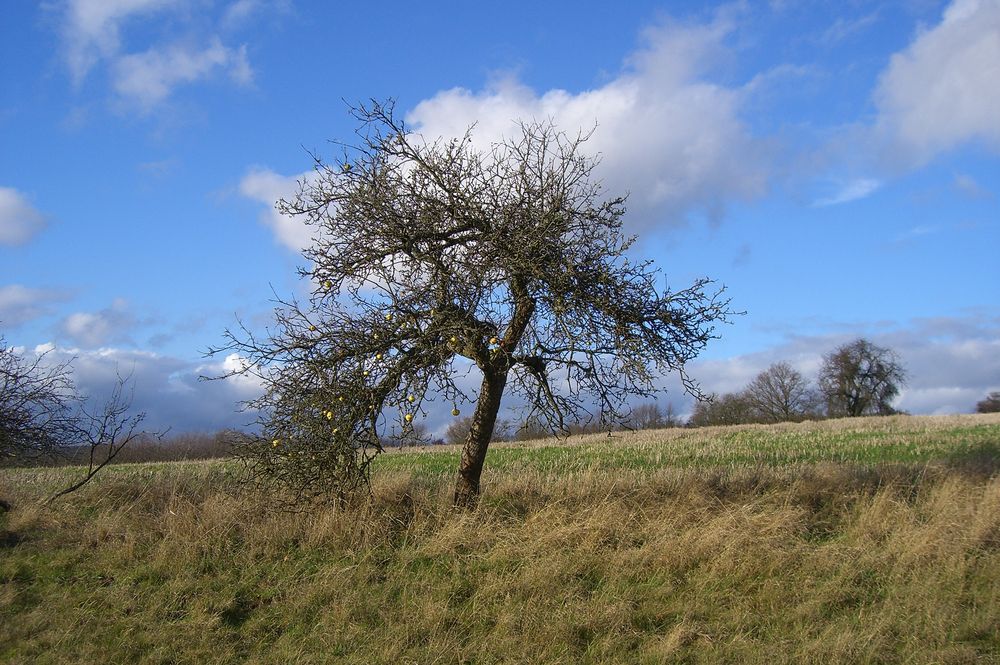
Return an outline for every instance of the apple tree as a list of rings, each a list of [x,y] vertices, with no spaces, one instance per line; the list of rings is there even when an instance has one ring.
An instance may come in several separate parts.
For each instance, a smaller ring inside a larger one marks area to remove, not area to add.
[[[669,289],[653,264],[626,256],[633,239],[622,234],[625,197],[604,195],[593,174],[597,161],[582,151],[587,135],[566,136],[549,123],[524,123],[513,136],[482,150],[473,145],[471,132],[450,140],[426,140],[408,130],[389,104],[374,103],[351,110],[361,124],[354,144],[341,144],[342,155],[331,162],[314,155],[314,173],[300,182],[296,197],[277,202],[278,211],[308,224],[314,234],[300,274],[311,283],[308,300],[278,299],[273,326],[258,335],[242,324],[226,332],[226,343],[215,352],[237,353],[243,362],[230,373],[254,376],[263,385],[263,395],[247,405],[259,411],[263,436],[248,440],[241,453],[253,477],[286,488],[294,500],[346,494],[367,483],[371,462],[382,449],[388,430],[407,432],[433,409],[444,409],[459,417],[462,408],[471,408],[471,422],[457,471],[454,503],[469,508],[477,503],[482,470],[503,398],[511,394],[526,406],[528,420],[543,420],[556,434],[576,422],[597,419],[609,425],[621,419],[631,396],[651,396],[662,372],[678,372],[689,392],[699,393],[684,368],[715,336],[713,327],[732,313],[720,287],[703,278],[680,290]],[[462,379],[469,368],[480,387],[470,390]]]

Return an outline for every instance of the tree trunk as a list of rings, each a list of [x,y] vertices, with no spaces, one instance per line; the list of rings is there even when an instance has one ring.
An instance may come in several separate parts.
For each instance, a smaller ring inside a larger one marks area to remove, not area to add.
[[[493,432],[507,378],[506,372],[485,374],[471,425],[470,432],[463,449],[454,495],[454,504],[458,507],[471,509],[475,507],[478,501],[480,490],[480,479],[487,451]]]

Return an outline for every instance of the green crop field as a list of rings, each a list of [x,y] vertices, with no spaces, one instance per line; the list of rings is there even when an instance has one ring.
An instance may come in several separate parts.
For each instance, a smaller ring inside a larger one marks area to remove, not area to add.
[[[232,461],[115,465],[80,491],[45,509],[39,503],[76,473],[70,468],[0,470],[0,495],[15,506],[0,518],[0,663],[662,663],[666,662],[757,663],[1000,663],[1000,415],[967,416],[870,418],[784,425],[650,431],[493,446],[488,457],[482,504],[474,513],[453,510],[449,499],[459,451],[447,447],[391,452],[377,460],[371,499],[298,513],[276,511],[268,497],[245,489]]]

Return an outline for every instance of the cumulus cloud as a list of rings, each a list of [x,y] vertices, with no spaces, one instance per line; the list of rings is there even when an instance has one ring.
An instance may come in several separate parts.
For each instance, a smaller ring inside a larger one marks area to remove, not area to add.
[[[458,88],[443,91],[417,104],[406,118],[412,129],[430,139],[440,136],[457,136],[475,122],[474,140],[480,145],[517,133],[516,121],[554,121],[561,130],[572,133],[597,127],[586,148],[603,159],[598,174],[612,193],[631,191],[630,207],[643,223],[676,222],[693,209],[718,218],[728,201],[760,195],[767,182],[767,166],[762,157],[766,148],[751,136],[740,118],[743,91],[711,82],[705,75],[725,50],[724,42],[734,27],[725,14],[706,25],[682,25],[671,23],[648,29],[643,35],[643,47],[628,57],[622,74],[600,87],[578,93],[559,89],[537,92],[512,77],[500,79],[479,92]]]
[[[66,294],[56,290],[32,288],[16,284],[0,286],[0,324],[5,328],[15,327],[49,313],[53,304],[68,299]]]
[[[248,60],[245,45],[235,48],[224,46],[217,36],[201,35],[206,46],[198,47],[192,43],[164,45],[156,44],[141,52],[124,52],[122,34],[127,26],[134,25],[159,13],[172,13],[184,21],[183,9],[187,3],[182,0],[68,0],[63,7],[62,26],[63,45],[67,67],[75,84],[80,85],[92,69],[103,62],[109,65],[112,86],[119,99],[143,112],[148,112],[167,99],[178,86],[209,78],[221,71],[239,85],[249,85],[253,79],[253,71]],[[228,9],[243,17],[254,8],[238,2]]]
[[[925,163],[938,154],[968,142],[982,142],[994,150],[1000,150],[1000,106],[997,92],[1000,88],[1000,3],[996,0],[954,0],[947,8],[939,24],[919,34],[905,50],[895,54],[881,76],[875,95],[878,110],[877,131],[888,142],[893,159],[905,164],[918,165]]]
[[[101,60],[115,56],[121,47],[121,27],[126,21],[151,14],[172,6],[176,7],[181,4],[178,0],[70,0],[66,3],[62,26],[66,61],[75,83],[80,84],[92,68]]]
[[[227,48],[216,38],[211,41],[208,47],[201,49],[176,44],[166,48],[154,48],[141,53],[122,56],[114,64],[113,88],[121,99],[147,113],[168,98],[176,86],[208,78],[218,71],[226,72],[231,79],[240,85],[249,85],[254,78],[246,56],[246,46],[236,49]]]
[[[194,362],[180,358],[145,351],[116,348],[88,349],[69,347],[48,343],[35,348],[34,353],[39,354],[48,351],[43,362],[51,363],[71,361],[74,381],[81,392],[99,401],[108,398],[120,376],[129,378],[134,389],[133,410],[148,414],[143,425],[151,430],[163,430],[170,428],[172,432],[213,431],[229,427],[242,428],[252,423],[253,415],[239,411],[239,403],[257,397],[261,388],[251,379],[216,381],[201,381],[202,376],[220,376],[235,360],[228,358],[206,362]]]
[[[629,222],[635,226],[680,223],[694,210],[716,220],[722,216],[728,201],[755,197],[764,191],[768,178],[767,145],[750,135],[739,115],[748,88],[730,88],[710,82],[706,74],[725,51],[724,42],[734,28],[728,14],[722,12],[712,23],[701,25],[662,24],[643,32],[643,46],[627,58],[622,74],[600,87],[580,92],[554,89],[538,93],[513,77],[499,78],[479,92],[458,87],[440,92],[418,103],[404,118],[412,131],[427,140],[461,135],[474,123],[473,144],[480,149],[518,132],[518,121],[553,121],[557,128],[570,134],[594,130],[584,149],[601,157],[598,174],[610,194],[629,193]],[[311,243],[310,230],[297,221],[284,218],[272,210],[275,200],[294,194],[296,180],[312,175],[284,176],[265,169],[253,169],[241,180],[240,193],[267,206],[261,218],[282,244],[297,251]]]
[[[78,312],[68,315],[59,326],[61,334],[76,344],[89,349],[112,343],[127,341],[131,331],[137,323],[137,319],[130,309],[127,302],[122,299],[116,299],[111,306],[95,312]]]
[[[44,228],[46,222],[44,215],[34,208],[23,194],[12,188],[6,187],[0,187],[0,245],[11,246],[17,246],[25,244]]]
[[[312,244],[312,230],[299,219],[281,215],[275,208],[276,202],[281,199],[290,199],[296,194],[299,180],[308,180],[314,177],[313,171],[295,176],[283,176],[268,169],[254,167],[240,181],[239,190],[242,195],[264,205],[265,209],[260,213],[260,221],[270,228],[279,242],[293,251],[298,252]]]
[[[707,392],[725,393],[741,390],[755,375],[775,362],[786,361],[808,378],[815,380],[824,355],[840,345],[862,336],[897,353],[907,373],[907,380],[896,405],[900,409],[917,414],[967,413],[973,410],[976,402],[991,391],[1000,389],[1000,319],[986,316],[966,316],[916,320],[892,330],[868,334],[863,330],[853,335],[843,333],[793,337],[784,343],[758,352],[725,359],[693,362],[689,370]]]
[[[918,320],[893,330],[870,334],[835,334],[792,337],[782,344],[758,352],[725,359],[697,361],[688,366],[692,376],[700,381],[705,392],[732,392],[742,389],[755,375],[775,362],[786,361],[810,379],[815,379],[824,354],[860,335],[896,351],[908,373],[907,383],[896,406],[916,414],[967,413],[989,392],[1000,388],[1000,317],[970,316]],[[74,377],[82,391],[99,399],[108,395],[120,376],[130,376],[135,389],[134,408],[147,412],[150,429],[172,428],[173,432],[212,431],[227,427],[245,427],[253,421],[253,414],[239,412],[238,405],[261,394],[260,382],[250,377],[205,382],[201,377],[216,377],[240,366],[243,360],[236,354],[199,362],[147,351],[109,347],[90,349],[46,343],[37,346],[32,353],[47,353],[46,362],[73,361]],[[671,402],[683,416],[689,414],[694,403],[684,395],[677,376],[666,376],[661,385],[669,391],[661,401]],[[430,406],[426,424],[438,435],[452,422],[449,405],[438,402]],[[464,390],[475,396],[479,375],[474,369],[458,379]],[[517,417],[519,403],[513,398],[505,399],[503,418]]]

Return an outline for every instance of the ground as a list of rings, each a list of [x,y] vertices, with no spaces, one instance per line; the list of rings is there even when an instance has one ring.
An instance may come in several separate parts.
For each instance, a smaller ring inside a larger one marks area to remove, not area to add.
[[[891,417],[783,425],[653,431],[494,446],[488,457],[482,504],[476,512],[453,511],[448,502],[459,453],[440,449],[387,454],[378,462],[371,500],[299,513],[272,511],[267,498],[241,489],[238,468],[228,462],[119,465],[50,509],[37,503],[73,471],[66,469],[0,470],[0,493],[16,506],[0,520],[0,661],[13,663],[80,662],[440,663],[885,662],[929,663],[1000,662],[1000,414],[953,417]]]

